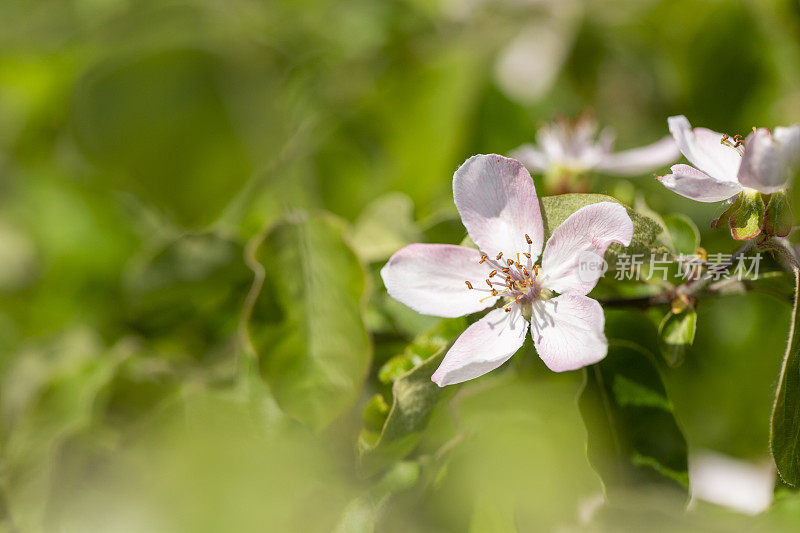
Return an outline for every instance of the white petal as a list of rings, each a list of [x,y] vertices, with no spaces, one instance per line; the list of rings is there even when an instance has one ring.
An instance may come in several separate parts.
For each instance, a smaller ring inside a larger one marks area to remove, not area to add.
[[[442,387],[476,378],[500,366],[506,361],[522,346],[528,326],[527,321],[523,318],[518,306],[514,306],[510,313],[501,308],[495,309],[466,329],[456,341],[445,356],[441,364],[431,378],[433,382]]]
[[[577,369],[597,362],[603,359],[607,352],[607,341],[604,335],[604,315],[600,304],[595,300],[584,296],[565,294],[544,302],[540,301],[534,302],[531,326],[531,333],[538,355],[551,370],[558,372]]]
[[[494,154],[472,156],[455,173],[453,182],[454,200],[469,235],[481,250],[492,256],[502,252],[511,256],[525,252],[530,253],[533,260],[540,255],[543,237],[543,230],[539,204],[532,178],[523,165],[515,160]],[[526,243],[526,234],[531,238],[532,245]]]
[[[520,103],[527,104],[537,101],[550,90],[568,54],[573,40],[574,26],[571,20],[561,20],[557,17],[548,17],[543,19],[534,18],[533,23],[523,28],[499,54],[495,64],[495,78],[499,86],[508,97]]]
[[[394,298],[414,310],[422,314],[445,317],[456,317],[479,311],[494,304],[498,297],[491,297],[484,281],[490,271],[490,267],[485,264],[478,264],[481,254],[475,249],[460,246],[437,244],[411,244],[396,252],[382,269],[381,274],[388,293]],[[464,281],[470,281],[475,288],[470,290]]]
[[[800,125],[787,128],[777,127],[773,135],[766,128],[760,128],[748,136],[745,143],[745,150],[738,176],[740,183],[745,186],[755,189],[763,193],[770,194],[786,187],[789,179],[796,169],[800,152]]]
[[[771,461],[764,461],[759,465],[710,451],[703,451],[691,455],[689,462],[689,473],[692,498],[705,500],[741,512],[754,515],[766,510],[772,502],[775,483],[775,471]]]
[[[687,198],[702,202],[717,202],[725,200],[741,192],[741,185],[737,182],[721,181],[688,165],[678,164],[671,167],[672,173],[658,178],[661,183],[669,189]]]
[[[639,148],[606,155],[596,166],[598,170],[608,173],[622,175],[638,175],[650,172],[656,169],[674,162],[679,158],[680,152],[673,137],[668,136],[652,144]]]
[[[568,217],[561,225],[556,228],[547,243],[542,258],[542,283],[544,287],[561,293],[586,294],[593,288],[604,271],[604,255],[609,245],[615,241],[625,246],[629,245],[633,234],[633,224],[624,206],[611,202],[599,202],[581,208]]]
[[[544,153],[531,144],[524,144],[511,152],[510,157],[521,162],[530,170],[536,172],[543,172],[547,170],[548,166],[548,158]]]
[[[684,156],[698,169],[720,181],[737,181],[736,177],[741,160],[739,153],[731,147],[721,144],[722,134],[703,128],[696,128],[692,129],[686,117],[682,116],[669,117],[668,122],[670,131]]]

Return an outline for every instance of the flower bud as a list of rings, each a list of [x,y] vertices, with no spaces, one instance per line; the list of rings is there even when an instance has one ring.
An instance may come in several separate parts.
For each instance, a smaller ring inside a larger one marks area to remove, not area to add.
[[[780,190],[770,196],[766,209],[766,213],[764,221],[764,230],[766,234],[773,236],[778,236],[783,237],[788,235],[791,230],[793,222],[793,216],[790,204],[785,190]]]
[[[753,189],[745,188],[740,194],[729,220],[729,224],[733,238],[742,241],[751,239],[757,236],[761,233],[765,211],[764,203],[760,193]]]

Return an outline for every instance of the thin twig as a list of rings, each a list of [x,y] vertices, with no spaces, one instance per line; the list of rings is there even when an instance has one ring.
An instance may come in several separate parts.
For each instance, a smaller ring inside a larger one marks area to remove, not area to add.
[[[634,308],[645,309],[656,306],[667,305],[680,296],[697,299],[706,296],[717,293],[722,286],[717,284],[711,285],[714,280],[710,275],[688,281],[657,294],[645,297],[627,298],[612,298],[599,300],[602,306],[608,308]],[[748,241],[735,252],[731,256],[726,262],[715,266],[722,270],[727,270],[741,257],[752,249],[756,244],[755,240]]]

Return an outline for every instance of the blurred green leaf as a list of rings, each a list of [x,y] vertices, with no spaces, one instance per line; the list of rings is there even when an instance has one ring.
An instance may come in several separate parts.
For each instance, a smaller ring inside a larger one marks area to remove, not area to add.
[[[688,216],[678,213],[665,215],[663,218],[664,223],[671,238],[674,252],[681,254],[694,254],[700,242],[700,234],[698,228]]]
[[[4,475],[2,482],[13,524],[22,531],[42,530],[46,523],[51,495],[54,490],[58,471],[61,447],[67,440],[90,425],[98,396],[111,380],[118,365],[130,355],[130,350],[123,344],[107,352],[96,336],[87,330],[74,330],[51,342],[31,348],[21,354],[3,380],[2,404],[3,432],[7,434],[2,451]]]
[[[362,320],[362,312],[367,290],[365,271],[354,252],[343,239],[345,227],[339,219],[323,213],[296,213],[266,232],[255,253],[255,258],[264,271],[264,283],[253,305],[247,324],[247,331],[259,357],[260,371],[282,409],[315,429],[322,429],[352,404],[360,393],[371,358],[371,344]]]
[[[545,226],[545,238],[549,238],[555,228],[565,221],[570,215],[582,207],[599,202],[605,201],[619,203],[614,197],[598,194],[565,194],[554,196],[541,197],[542,212]],[[662,230],[658,224],[650,219],[625,206],[632,220],[634,229],[633,237],[630,245],[625,248],[615,243],[610,246],[606,254],[606,259],[613,260],[619,253],[636,254],[649,254],[657,236]]]
[[[800,314],[798,314],[798,305],[800,301],[800,269],[794,268],[795,291],[792,321],[787,347],[783,360],[771,418],[770,437],[770,448],[781,479],[788,484],[794,486],[800,485]]]
[[[678,366],[683,363],[686,351],[692,344],[694,340],[697,320],[697,314],[693,307],[690,307],[677,314],[670,311],[664,318],[659,327],[659,350],[669,366],[674,367]]]
[[[366,262],[373,262],[385,260],[405,245],[423,240],[421,233],[417,228],[413,218],[413,203],[407,195],[400,193],[388,193],[367,205],[362,213],[356,221],[350,236],[350,241],[357,254]]]
[[[588,433],[588,455],[593,465],[601,476],[611,497],[633,484],[642,486],[659,485],[675,488],[684,493],[688,486],[687,446],[685,438],[674,417],[672,405],[668,398],[660,376],[650,353],[633,343],[611,340],[606,359],[585,369],[585,384],[579,398],[579,405]]]
[[[773,296],[778,299],[791,303],[793,296],[794,288],[793,286],[792,275],[784,271],[760,272],[757,278],[744,280],[743,284],[752,291],[756,291]]]
[[[241,243],[216,232],[200,232],[175,236],[138,257],[127,273],[125,281],[130,325],[153,341],[163,340],[172,349],[177,348],[198,359],[215,349],[236,332],[242,306],[252,281],[252,274],[244,261],[244,249]]]
[[[365,406],[362,417],[363,419],[365,428],[370,431],[380,431],[384,424],[391,408],[381,394],[375,394]]]
[[[569,527],[577,521],[576,511],[589,499],[601,497],[602,485],[586,457],[586,436],[575,399],[582,382],[578,373],[551,373],[543,364],[536,362],[537,368],[534,373],[493,373],[463,385],[448,411],[456,426],[456,434],[448,444],[447,463],[437,490],[431,496],[436,514],[459,531],[482,527],[501,531],[513,521],[521,530],[554,531]],[[538,359],[529,344],[515,358]],[[494,505],[494,513],[484,507]]]
[[[402,375],[394,378],[392,389],[392,406],[378,439],[375,443],[362,442],[359,459],[362,472],[366,475],[371,475],[388,466],[391,462],[404,458],[416,447],[433,411],[442,400],[450,396],[456,387],[441,388],[431,381],[431,377],[443,359],[448,345],[465,329],[466,321],[462,318],[442,320],[436,327],[422,335],[408,347],[402,357],[409,361],[424,358],[423,362]],[[386,363],[392,368],[398,368],[398,361],[394,359]]]
[[[417,463],[406,461],[399,461],[393,465],[381,478],[347,506],[334,531],[336,533],[373,533],[376,529],[376,522],[380,512],[388,499],[395,493],[407,489],[417,483],[420,477],[421,469]]]
[[[218,79],[224,79],[225,65],[219,56],[197,49],[177,49],[114,58],[89,71],[78,85],[74,97],[73,123],[80,149],[92,160],[109,172],[103,176],[117,179],[117,186],[134,192],[147,202],[168,213],[181,225],[196,226],[210,223],[248,179],[252,171],[249,155],[223,99]]]

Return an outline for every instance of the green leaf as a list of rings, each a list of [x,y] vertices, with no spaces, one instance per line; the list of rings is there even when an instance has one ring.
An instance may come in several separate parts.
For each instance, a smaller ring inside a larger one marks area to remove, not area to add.
[[[575,398],[581,387],[581,375],[572,372],[550,373],[542,363],[536,362],[534,371],[492,373],[462,387],[457,398],[452,401],[448,412],[456,425],[455,444],[451,440],[447,466],[439,486],[439,508],[470,517],[470,531],[506,531],[505,527],[528,525],[535,531],[556,531],[561,525],[574,520],[576,507],[602,491],[601,481],[586,458],[586,435]],[[525,360],[538,359],[530,344],[513,357]]]
[[[543,217],[545,228],[545,239],[549,238],[553,230],[565,221],[567,217],[582,207],[599,202],[607,201],[617,203],[621,203],[611,196],[596,194],[564,194],[562,195],[542,197],[541,201]],[[625,206],[632,220],[634,229],[633,237],[630,245],[625,248],[617,244],[611,244],[606,255],[607,260],[612,261],[622,252],[629,254],[649,254],[657,236],[662,230],[658,224],[650,219]]]
[[[252,273],[244,262],[244,248],[240,242],[215,232],[188,233],[171,238],[143,254],[134,261],[125,278],[127,319],[132,327],[148,337],[151,343],[163,343],[171,352],[176,347],[198,359],[213,352],[236,333],[242,307],[252,281]]]
[[[787,348],[783,360],[771,418],[770,439],[770,447],[779,475],[784,482],[792,486],[800,486],[800,322],[798,311],[800,300],[800,269],[794,267],[795,290],[792,321]]]
[[[793,283],[793,276],[785,271],[773,271],[760,273],[756,279],[747,279],[742,282],[749,290],[767,294],[783,301],[792,302],[794,290]]]
[[[659,350],[669,366],[674,367],[678,366],[683,363],[686,351],[693,343],[696,329],[697,315],[693,307],[690,307],[680,313],[674,313],[670,311],[663,319],[659,327]]]
[[[394,253],[405,245],[423,240],[421,233],[417,228],[413,218],[413,202],[407,195],[395,192],[384,195],[368,205],[356,221],[350,236],[350,242],[358,255],[366,262],[375,262],[387,259]]]
[[[117,368],[132,352],[123,342],[109,350],[104,349],[99,338],[91,330],[70,330],[51,343],[29,348],[20,354],[4,377],[1,397],[3,429],[9,431],[2,448],[3,474],[3,486],[8,505],[16,527],[26,531],[46,530],[46,521],[53,494],[57,490],[60,471],[64,464],[63,447],[69,440],[90,427],[102,392],[112,379]]]
[[[588,454],[591,462],[602,478],[610,496],[632,485],[659,485],[671,489],[678,489],[682,495],[688,486],[687,449],[685,438],[674,417],[672,404],[667,397],[661,378],[650,353],[634,343],[611,340],[609,346],[608,355],[603,361],[585,369],[585,384],[579,398],[579,405],[588,433]]]
[[[383,469],[393,462],[403,458],[413,451],[420,439],[433,411],[440,402],[458,388],[450,387],[441,388],[431,381],[431,377],[441,362],[449,345],[455,337],[461,333],[466,325],[466,320],[462,318],[442,320],[436,327],[422,335],[408,347],[403,355],[408,361],[424,356],[425,360],[406,373],[395,379],[392,388],[392,406],[378,439],[373,443],[363,442],[360,451],[360,468],[365,475],[371,475]],[[393,358],[389,363],[393,369],[398,366],[397,360]]]
[[[662,218],[673,243],[673,250],[679,254],[694,254],[700,242],[700,234],[698,228],[688,216],[679,213],[666,215]]]
[[[659,231],[654,245],[663,246],[670,250],[674,250],[675,246],[671,235],[662,216],[648,205],[643,193],[640,192],[635,198],[633,205],[636,211],[650,219],[659,226]]]
[[[255,251],[255,259],[263,270],[263,286],[254,301],[246,323],[247,331],[258,355],[261,374],[269,386],[277,402],[284,411],[315,429],[322,429],[352,404],[360,393],[371,358],[371,344],[362,320],[362,311],[366,290],[365,271],[352,250],[343,239],[344,225],[339,219],[326,214],[296,213],[266,233]]]
[[[379,431],[382,427],[388,415],[390,408],[381,394],[375,394],[365,406],[362,417],[366,429],[372,431]]]
[[[407,489],[415,485],[419,480],[421,473],[420,465],[414,462],[402,461],[393,465],[379,480],[368,488],[363,493],[348,504],[335,528],[333,533],[373,533],[376,529],[376,523],[388,500],[396,493]]]

